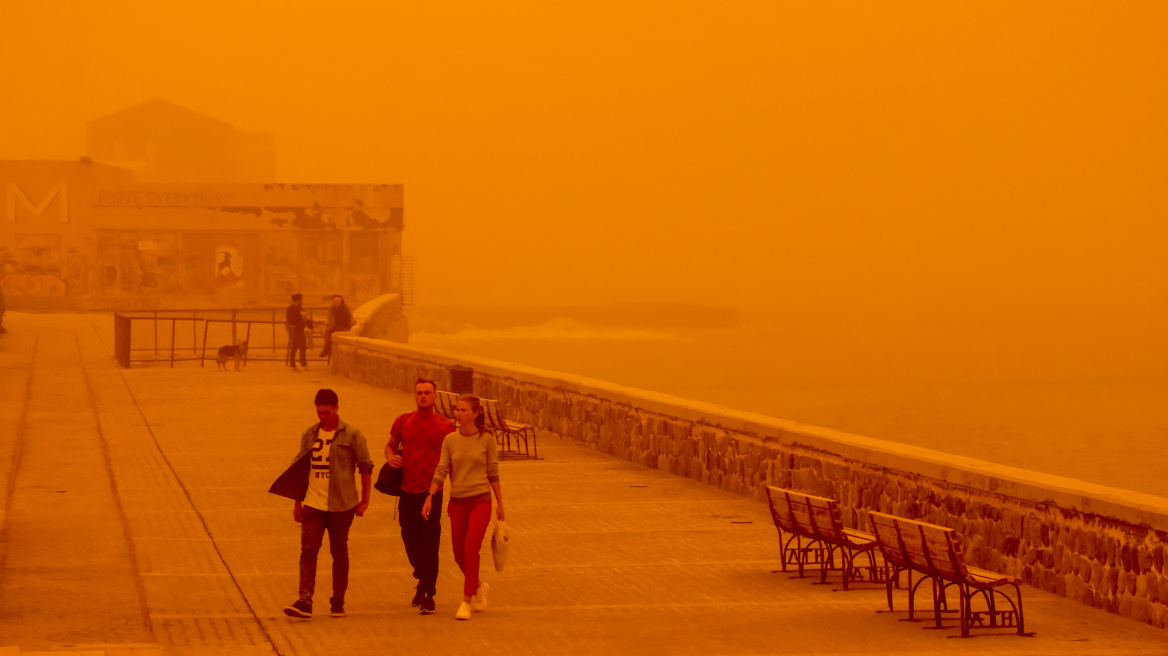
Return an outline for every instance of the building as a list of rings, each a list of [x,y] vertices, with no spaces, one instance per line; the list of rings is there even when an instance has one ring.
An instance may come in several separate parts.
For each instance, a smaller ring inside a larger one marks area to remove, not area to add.
[[[136,182],[221,183],[270,183],[275,181],[274,135],[243,132],[224,122],[160,99],[154,99],[90,121],[87,125],[87,148],[90,159],[130,169]]]
[[[401,293],[402,185],[353,184],[146,183],[136,179],[132,170],[83,158],[79,161],[0,161],[0,191],[5,195],[0,222],[0,283],[10,308],[78,309],[156,309],[270,306],[286,303],[291,293],[303,292],[307,304],[319,304],[338,292],[353,306],[384,293]]]

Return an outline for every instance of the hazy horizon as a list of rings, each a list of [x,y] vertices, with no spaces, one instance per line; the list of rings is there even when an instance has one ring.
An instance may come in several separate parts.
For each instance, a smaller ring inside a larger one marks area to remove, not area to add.
[[[1162,182],[1168,172],[1167,81],[1163,3],[982,3],[974,9],[925,3],[814,5],[779,3],[628,5],[621,3],[445,8],[346,2],[326,9],[259,2],[237,7],[120,2],[98,7],[23,3],[7,8],[10,56],[0,62],[5,109],[0,158],[75,158],[85,153],[85,121],[158,96],[247,130],[275,133],[278,178],[288,182],[384,182],[405,184],[405,252],[417,257],[421,303],[550,304],[660,300],[697,302],[746,308],[863,307],[1009,314],[1012,308],[1073,308],[1160,321],[1168,284],[1162,253],[1168,237]]]

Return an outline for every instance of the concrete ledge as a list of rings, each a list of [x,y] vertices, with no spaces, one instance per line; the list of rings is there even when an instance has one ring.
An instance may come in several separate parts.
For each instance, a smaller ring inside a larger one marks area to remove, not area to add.
[[[430,378],[449,388],[449,367],[457,364],[474,368],[475,392],[502,401],[513,419],[641,464],[764,500],[767,484],[798,489],[839,500],[847,525],[866,529],[866,511],[876,510],[948,526],[962,533],[964,555],[969,564],[1017,576],[1038,587],[1162,627],[1168,624],[1168,583],[1163,556],[1168,539],[1168,499],[761,415],[586,378],[504,362],[348,335],[336,337],[332,372],[380,386],[409,391],[417,377]]]
[[[381,340],[404,343],[408,341],[408,331],[406,319],[402,311],[401,297],[397,294],[384,294],[363,304],[353,312],[353,325],[350,331],[352,335]]]

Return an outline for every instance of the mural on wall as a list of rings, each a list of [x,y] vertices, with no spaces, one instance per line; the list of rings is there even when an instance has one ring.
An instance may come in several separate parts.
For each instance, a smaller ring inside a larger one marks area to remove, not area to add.
[[[177,263],[178,259],[178,245],[177,235],[173,233],[147,233],[139,232],[133,245],[139,268],[138,280],[139,288],[144,291],[176,291],[180,289]]]
[[[220,300],[227,298],[240,298],[257,286],[263,269],[259,235],[244,233],[229,234],[219,233],[199,233],[190,231],[182,233],[182,254],[184,287],[194,295],[207,295]]]
[[[50,275],[9,274],[0,281],[0,287],[6,297],[53,297],[62,298],[66,296],[66,285],[60,278]]]
[[[221,244],[215,247],[215,259],[214,282],[216,290],[224,290],[243,287],[244,282],[243,278],[244,268],[244,259],[238,248],[232,245]]]
[[[132,294],[151,292],[173,292],[181,289],[178,273],[178,235],[172,232],[134,231],[110,231],[99,233],[97,243],[98,262],[103,293]]]
[[[89,263],[87,257],[87,249],[77,246],[69,246],[66,250],[63,266],[62,276],[67,288],[72,295],[87,294],[91,291],[91,283],[89,279]],[[88,248],[92,248],[93,240],[88,238]]]
[[[297,243],[295,234],[285,233],[265,233],[261,235],[264,261],[265,265],[269,267],[285,267],[289,272],[294,271],[297,255]]]
[[[272,300],[283,301],[298,290],[299,286],[297,268],[297,235],[292,233],[270,232],[261,234],[261,245],[264,270],[263,274],[266,296]]]
[[[17,234],[14,239],[13,248],[0,247],[0,285],[6,297],[63,297],[67,295],[68,287],[62,277],[62,261],[61,234]]]
[[[338,232],[326,233],[300,234],[299,267],[300,291],[306,294],[320,294],[323,298],[339,292],[342,288],[342,267],[344,259],[344,252],[342,234]]]

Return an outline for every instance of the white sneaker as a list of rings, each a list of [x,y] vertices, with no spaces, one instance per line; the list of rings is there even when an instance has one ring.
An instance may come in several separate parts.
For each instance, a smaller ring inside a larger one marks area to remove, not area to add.
[[[472,613],[472,609],[471,605],[465,602],[461,602],[456,612],[455,619],[458,620],[467,620],[471,619]]]
[[[484,581],[480,581],[478,590],[472,598],[471,605],[475,611],[484,611],[487,605],[487,593],[489,590],[489,585]]]

